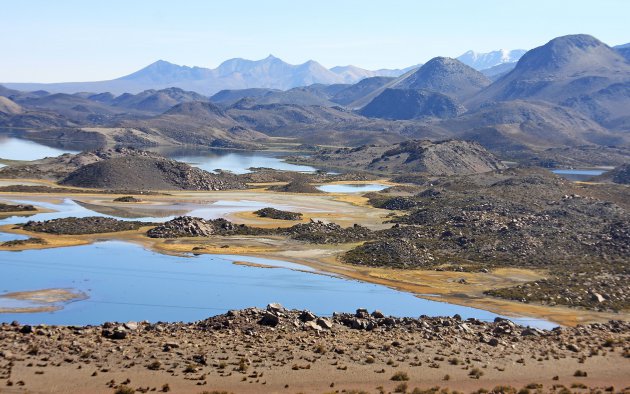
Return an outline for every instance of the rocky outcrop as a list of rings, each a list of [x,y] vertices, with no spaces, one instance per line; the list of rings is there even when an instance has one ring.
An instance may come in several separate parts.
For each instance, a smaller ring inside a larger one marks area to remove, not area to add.
[[[79,218],[72,217],[56,219],[45,221],[29,221],[21,227],[26,231],[70,235],[93,234],[136,230],[143,226],[151,225],[152,223],[136,221],[126,221],[105,217],[94,217]]]
[[[630,184],[630,163],[626,163],[617,167],[616,168],[593,179],[595,181],[606,181],[615,183],[620,184]]]
[[[243,189],[247,186],[238,180],[236,176],[227,173],[215,174],[196,168],[192,167],[187,164],[159,157],[133,155],[102,160],[82,167],[71,173],[59,183],[66,185],[89,188],[159,190],[216,190]]]
[[[259,217],[275,219],[282,220],[301,220],[303,215],[301,213],[286,211],[284,211],[269,207],[264,208],[253,212]]]
[[[209,236],[215,234],[215,228],[207,221],[201,218],[186,216],[182,216],[166,222],[148,231],[147,235],[152,238],[168,238],[191,237],[200,237]]]
[[[416,173],[432,175],[456,175],[480,173],[506,168],[499,159],[489,152],[478,143],[458,140],[448,140],[440,142],[420,141],[408,141],[392,145],[381,146],[367,145],[355,148],[327,149],[309,157],[301,159],[302,162],[322,166],[358,169],[368,171],[403,174]]]
[[[308,223],[301,223],[286,229],[279,228],[275,231],[280,234],[288,236],[293,239],[318,244],[333,244],[355,242],[372,238],[372,231],[362,226],[356,224],[352,227],[344,228],[334,223],[327,223],[320,221],[314,221],[312,220]]]
[[[186,216],[181,216],[168,221],[153,228],[148,231],[147,235],[152,238],[170,238],[193,237],[206,237],[214,235],[253,235],[264,234],[268,230],[251,227],[241,224],[235,224],[227,220],[221,218],[212,220],[206,220],[202,218]]]
[[[277,185],[269,187],[268,190],[281,192],[292,193],[322,193],[319,189],[310,183],[305,179],[297,178],[284,185]]]
[[[10,204],[0,203],[0,213],[9,212],[29,212],[36,211],[36,208],[34,206],[27,204]]]

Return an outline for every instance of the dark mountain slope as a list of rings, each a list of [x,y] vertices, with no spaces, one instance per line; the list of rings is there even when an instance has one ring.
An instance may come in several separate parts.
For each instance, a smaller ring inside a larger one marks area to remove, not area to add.
[[[616,83],[589,94],[582,95],[564,100],[561,104],[572,108],[577,111],[590,117],[608,129],[622,131],[630,131],[630,79],[626,82]]]
[[[605,88],[613,84],[630,80],[630,64],[619,54],[609,47],[593,37],[586,35],[571,35],[557,38],[540,47],[528,51],[519,61],[514,69],[481,92],[471,101],[477,104],[486,101],[500,101],[518,99],[536,99],[558,103],[572,97],[588,94]]]
[[[586,116],[566,107],[559,106],[544,102],[535,102],[515,100],[495,103],[467,113],[455,119],[446,120],[440,123],[441,126],[456,133],[467,133],[469,139],[471,130],[489,128],[496,129],[506,140],[533,148],[542,148],[558,146],[573,146],[589,144],[613,145],[623,143],[624,138],[613,134],[603,128],[597,123]],[[499,139],[496,143],[504,143]]]
[[[262,97],[270,93],[277,92],[281,91],[277,89],[261,88],[251,88],[249,89],[222,90],[210,97],[210,101],[214,103],[226,106],[230,106],[244,98],[257,98]]]
[[[243,127],[231,118],[222,110],[212,103],[206,102],[188,102],[177,105],[159,116],[149,119],[124,122],[123,126],[141,130],[145,133],[162,136],[180,143],[208,145],[218,147],[248,147],[248,141],[260,138],[265,138],[265,135]]]
[[[613,49],[616,51],[627,60],[630,62],[630,43],[622,45],[616,46]]]
[[[455,117],[464,112],[464,108],[453,99],[446,95],[434,92],[422,90],[404,89],[387,89],[359,111],[363,116],[387,119],[402,120],[426,118],[438,118],[443,119]]]
[[[393,81],[396,78],[388,77],[374,77],[370,78],[367,78],[360,81],[353,85],[351,85],[336,93],[330,100],[333,102],[343,105],[347,105],[355,101],[380,88],[389,82]]]
[[[155,90],[148,90],[134,95],[127,93],[113,99],[109,104],[115,107],[131,110],[136,110],[153,113],[162,113],[177,105],[185,102],[200,101],[208,101],[208,98],[197,93],[176,88],[168,88],[157,91]]]
[[[439,133],[416,123],[366,118],[357,114],[339,107],[303,106],[288,104],[281,104],[259,105],[249,99],[244,99],[227,109],[227,114],[243,126],[276,137],[285,137],[296,138],[305,143],[314,144],[355,146],[370,143],[387,143],[401,141],[411,136],[427,138],[434,138],[439,137]]]
[[[490,80],[478,71],[466,65],[455,59],[441,57],[437,57],[432,59],[410,75],[403,76],[391,86],[400,89],[421,89],[445,94],[458,99],[463,99],[471,96],[490,84]]]
[[[438,175],[468,174],[486,172],[506,168],[494,155],[477,143],[457,140],[449,140],[440,142],[420,141],[407,141],[397,144],[380,146],[374,145],[366,145],[355,148],[329,149],[323,150],[312,156],[303,158],[304,162],[323,166],[358,169],[369,171],[404,174],[415,173]]]

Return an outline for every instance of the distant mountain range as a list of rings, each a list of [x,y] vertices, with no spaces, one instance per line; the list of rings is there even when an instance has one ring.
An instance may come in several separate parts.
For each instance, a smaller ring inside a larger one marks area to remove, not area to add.
[[[96,93],[55,93],[15,90],[19,85],[0,86],[0,126],[36,130],[60,140],[100,140],[113,144],[201,144],[224,147],[250,147],[257,140],[269,137],[292,138],[301,143],[338,146],[400,141],[410,138],[464,138],[476,141],[496,152],[502,152],[508,157],[522,157],[524,151],[532,150],[544,155],[546,150],[585,146],[630,147],[630,62],[627,57],[630,45],[611,47],[591,36],[579,34],[555,38],[523,55],[516,51],[470,56],[466,59],[474,68],[457,59],[436,56],[423,65],[393,72],[394,77],[374,74],[387,74],[384,70],[370,71],[351,66],[327,69],[313,61],[293,66],[271,56],[258,62],[234,58],[213,70],[159,62],[118,80],[81,84]],[[117,95],[110,93],[112,84],[124,87],[190,85],[189,90],[173,87]],[[210,97],[198,94],[199,88],[227,86],[237,87],[222,90]],[[51,87],[77,88],[72,84],[44,85],[49,91]],[[482,71],[476,67],[502,62]],[[281,87],[247,87],[257,85],[269,85]]]
[[[457,60],[479,71],[487,69],[507,63],[516,63],[527,51],[522,49],[510,50],[503,49],[485,53],[478,53],[471,50],[457,57]]]
[[[147,90],[156,90],[174,87],[207,95],[211,95],[226,89],[240,89],[261,88],[285,90],[297,87],[315,84],[353,84],[365,78],[379,76],[398,76],[407,71],[385,69],[372,71],[353,66],[340,66],[329,69],[312,60],[295,66],[271,55],[264,59],[255,61],[238,58],[227,60],[214,69],[182,66],[160,60],[136,72],[113,80],[90,82],[38,83],[2,83],[7,87],[24,91],[43,90],[54,93],[99,92],[110,92],[114,94],[131,93],[135,94]]]
[[[311,60],[299,65],[293,65],[269,54],[267,58],[255,61],[238,58],[227,60],[215,69],[183,66],[159,60],[142,69],[128,75],[112,80],[87,82],[39,83],[1,83],[6,87],[23,91],[33,91],[42,90],[53,93],[63,93],[92,92],[96,93],[109,92],[116,95],[127,93],[135,94],[148,90],[157,90],[174,87],[210,96],[222,90],[229,90],[259,88],[283,90],[314,84],[353,84],[365,78],[380,77],[398,77],[411,70],[419,68],[422,63],[401,69],[389,69],[369,70],[350,65],[333,67],[328,69],[315,61]],[[482,70],[503,64],[515,62],[526,51],[520,50],[507,51],[502,50],[488,53],[467,52],[457,58],[463,63],[477,70]]]

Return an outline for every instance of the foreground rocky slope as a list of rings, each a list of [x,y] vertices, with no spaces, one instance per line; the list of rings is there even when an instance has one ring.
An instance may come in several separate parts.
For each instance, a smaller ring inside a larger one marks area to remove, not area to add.
[[[481,389],[507,393],[526,387],[539,393],[582,388],[621,392],[629,385],[630,370],[628,340],[630,329],[628,323],[616,321],[573,328],[557,328],[549,331],[523,327],[504,319],[486,322],[458,317],[434,317],[404,318],[384,316],[381,312],[359,309],[354,313],[338,313],[330,317],[318,316],[310,311],[288,310],[277,304],[269,304],[266,309],[252,308],[233,311],[193,323],[105,323],[99,326],[32,326],[16,323],[0,325],[0,363],[3,385],[38,392],[90,392],[94,393],[168,391],[180,393],[223,392],[253,393],[266,392],[328,392],[332,389],[348,392],[439,392],[436,386],[471,392]]]

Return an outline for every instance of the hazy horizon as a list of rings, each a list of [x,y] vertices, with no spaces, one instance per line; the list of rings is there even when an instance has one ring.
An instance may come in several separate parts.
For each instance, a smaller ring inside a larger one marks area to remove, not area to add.
[[[160,59],[182,65],[214,68],[229,58],[262,59],[271,54],[291,64],[314,60],[327,67],[353,65],[371,70],[401,68],[424,62],[435,56],[456,57],[467,51],[486,52],[501,49],[531,49],[561,35],[584,33],[592,35],[612,46],[630,42],[625,16],[630,12],[630,3],[622,0],[555,2],[537,0],[524,3],[484,0],[474,3],[459,1],[422,3],[410,1],[375,2],[367,4],[357,1],[336,2],[328,1],[299,5],[283,0],[264,2],[247,1],[211,3],[196,1],[181,2],[177,7],[166,1],[140,1],[130,4],[117,0],[104,3],[90,3],[74,0],[57,3],[34,0],[5,5],[3,23],[0,30],[5,38],[1,44],[7,60],[0,65],[0,82],[52,82],[108,80],[129,74]]]

